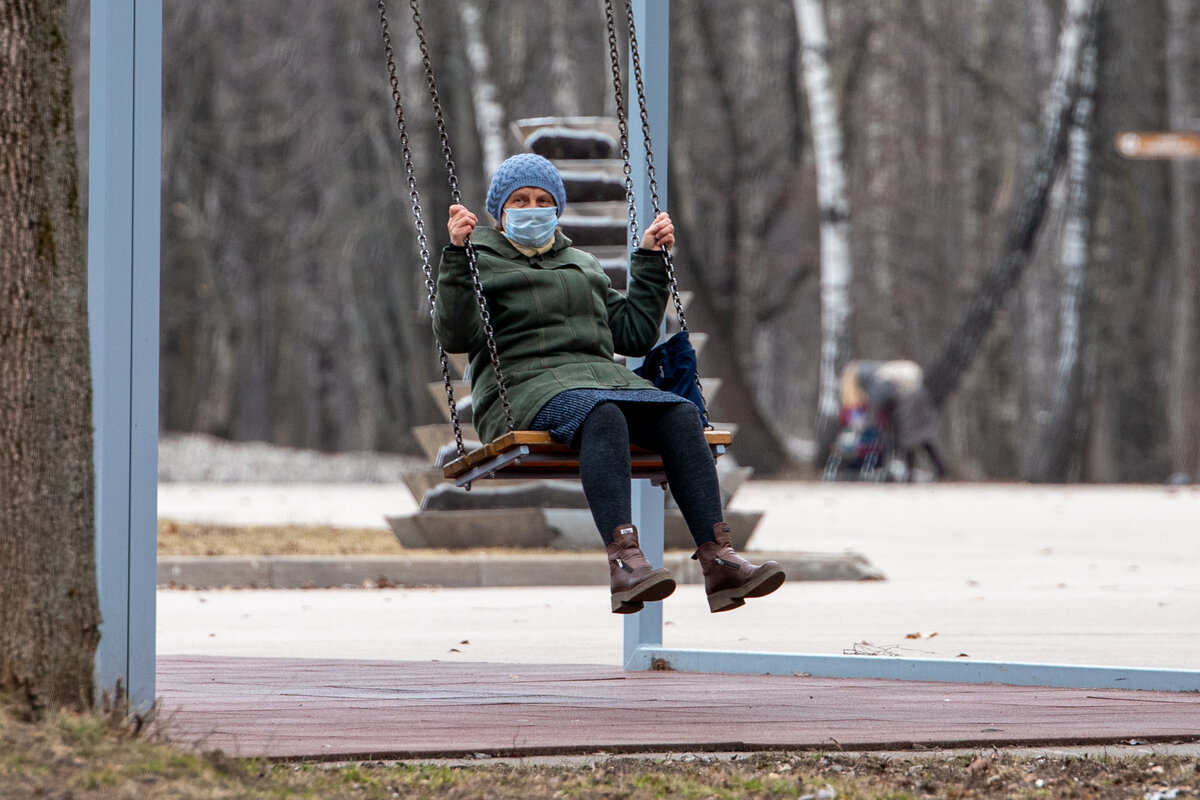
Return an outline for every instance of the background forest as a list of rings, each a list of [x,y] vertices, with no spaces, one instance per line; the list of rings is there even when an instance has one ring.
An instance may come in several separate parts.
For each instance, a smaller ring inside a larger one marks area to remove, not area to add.
[[[711,416],[738,424],[737,459],[766,475],[809,466],[821,435],[822,227],[832,215],[818,200],[819,163],[797,15],[804,5],[819,9],[829,41],[817,54],[827,66],[846,187],[836,221],[847,239],[847,304],[837,360],[909,358],[936,372],[987,276],[1013,251],[1012,232],[1038,171],[1064,26],[1072,0],[673,0],[671,9],[670,209],[677,225],[679,278],[691,293],[690,326],[709,335],[702,372],[721,379]],[[161,423],[164,429],[327,450],[418,451],[410,429],[443,417],[426,384],[440,378],[375,6],[369,3],[220,0],[168,3],[164,7],[164,57]],[[1200,474],[1200,160],[1127,160],[1113,146],[1120,131],[1200,131],[1200,9],[1195,0],[1101,0],[1079,58],[1073,100],[1040,222],[1011,291],[992,290],[999,307],[961,377],[945,383],[939,441],[959,479],[1127,482]],[[509,123],[525,117],[614,114],[602,0],[437,0],[422,9],[467,204],[482,209],[488,166],[520,148]],[[407,4],[393,0],[389,12],[434,263],[445,238],[446,181]],[[86,154],[87,2],[72,4],[81,144]]]

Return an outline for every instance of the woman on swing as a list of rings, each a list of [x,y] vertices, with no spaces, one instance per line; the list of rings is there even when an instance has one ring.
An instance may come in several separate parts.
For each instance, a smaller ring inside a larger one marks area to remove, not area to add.
[[[495,172],[486,197],[486,211],[499,222],[496,228],[478,227],[478,217],[462,205],[451,205],[447,225],[451,244],[442,251],[433,329],[447,352],[469,352],[471,359],[473,422],[483,441],[491,441],[507,431],[468,263],[466,241],[471,238],[516,429],[548,431],[554,439],[579,450],[580,479],[595,522],[608,551],[613,613],[627,614],[641,610],[644,602],[661,600],[673,593],[676,584],[668,569],[651,567],[641,550],[632,520],[630,442],[661,454],[669,485],[698,548],[692,557],[701,563],[711,612],[728,611],[776,590],[786,578],[778,562],[752,565],[734,551],[722,512],[717,474],[697,407],[680,396],[660,390],[613,360],[614,351],[642,357],[656,344],[669,290],[664,260],[657,251],[674,245],[674,229],[668,214],[660,213],[645,232],[631,259],[631,278],[626,297],[615,291],[596,258],[573,246],[557,225],[566,203],[564,183],[550,160],[528,152],[508,158]]]

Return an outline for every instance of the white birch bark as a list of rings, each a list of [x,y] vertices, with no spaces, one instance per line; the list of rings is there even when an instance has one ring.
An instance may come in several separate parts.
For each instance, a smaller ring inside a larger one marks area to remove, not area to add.
[[[1046,129],[1053,129],[1061,124],[1062,111],[1070,101],[1070,90],[1081,81],[1084,43],[1089,33],[1088,27],[1093,17],[1093,10],[1097,0],[1068,0],[1062,29],[1060,33],[1053,77],[1048,96],[1043,105],[1043,124]]]
[[[459,5],[460,16],[466,47],[466,55],[473,74],[471,89],[476,122],[481,146],[484,174],[489,177],[505,158],[503,127],[504,123],[504,110],[497,99],[498,93],[491,75],[490,54],[481,23],[481,16],[476,0],[464,0]]]
[[[1081,97],[1068,134],[1068,151],[1067,174],[1069,189],[1067,218],[1061,253],[1064,283],[1060,313],[1059,358],[1057,372],[1055,404],[1059,404],[1069,377],[1078,363],[1080,343],[1080,303],[1084,269],[1088,261],[1088,244],[1090,221],[1087,213],[1088,197],[1088,174],[1090,167],[1090,125],[1093,103],[1091,95],[1095,80],[1096,60],[1095,45],[1086,51],[1081,78]]]
[[[1085,273],[1089,258],[1090,217],[1088,213],[1091,160],[1091,131],[1097,63],[1095,43],[1087,45],[1080,68],[1080,96],[1068,131],[1066,180],[1068,191],[1065,228],[1061,248],[1062,288],[1060,296],[1058,358],[1055,371],[1048,424],[1039,440],[1043,445],[1038,452],[1035,476],[1040,480],[1061,480],[1067,477],[1060,472],[1068,465],[1061,462],[1061,452],[1073,439],[1071,420],[1080,418],[1071,405],[1078,403],[1079,392],[1074,390],[1081,379],[1088,382],[1091,370],[1088,364],[1082,364],[1082,319],[1081,310]]]
[[[793,0],[802,52],[801,63],[807,96],[813,136],[818,201],[821,217],[820,235],[821,273],[821,327],[822,335],[819,398],[818,408],[822,423],[837,416],[839,406],[837,371],[850,311],[849,285],[852,272],[848,239],[849,213],[843,157],[843,144],[837,104],[827,57],[828,44],[823,5],[820,0]]]

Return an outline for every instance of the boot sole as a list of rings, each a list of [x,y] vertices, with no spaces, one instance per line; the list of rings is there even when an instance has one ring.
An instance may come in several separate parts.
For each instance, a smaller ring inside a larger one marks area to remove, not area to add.
[[[786,575],[781,566],[775,565],[774,569],[765,572],[753,581],[742,586],[731,589],[720,591],[708,596],[711,613],[733,610],[745,604],[745,598],[755,598],[767,595],[778,589],[786,581]]]
[[[661,601],[672,594],[677,586],[673,577],[665,572],[656,576],[651,577],[629,590],[612,594],[612,613],[625,614],[635,613],[642,610],[645,602]]]

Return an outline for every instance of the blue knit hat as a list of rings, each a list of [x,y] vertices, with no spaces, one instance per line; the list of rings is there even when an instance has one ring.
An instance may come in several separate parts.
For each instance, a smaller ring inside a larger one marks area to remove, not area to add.
[[[521,153],[508,158],[497,168],[490,184],[486,199],[486,209],[498,222],[501,218],[503,204],[516,189],[526,186],[540,188],[550,193],[555,200],[557,216],[561,217],[566,203],[566,193],[562,179],[558,171],[548,159],[532,153]]]

